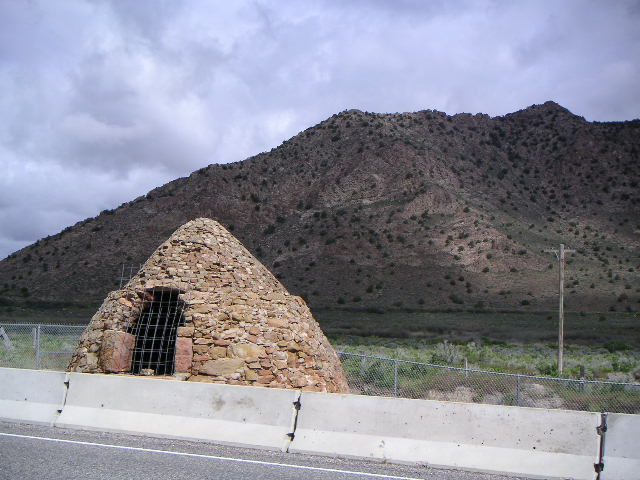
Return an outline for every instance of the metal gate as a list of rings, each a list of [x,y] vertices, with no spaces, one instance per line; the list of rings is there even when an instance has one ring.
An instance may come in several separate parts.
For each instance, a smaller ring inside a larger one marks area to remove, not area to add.
[[[184,302],[178,297],[183,291],[169,287],[155,287],[146,290],[141,294],[143,301],[142,308],[137,322],[129,329],[129,333],[135,335],[135,346],[132,353],[131,373],[147,375],[173,375],[175,366],[175,351],[177,327],[185,324],[183,312]]]

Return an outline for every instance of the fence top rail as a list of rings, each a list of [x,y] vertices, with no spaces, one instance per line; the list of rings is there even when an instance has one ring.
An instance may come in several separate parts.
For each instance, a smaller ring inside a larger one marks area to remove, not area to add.
[[[30,323],[0,323],[0,327],[36,327],[41,326],[39,327],[73,328],[86,328],[88,325],[78,325],[56,324],[52,324]]]
[[[574,379],[555,377],[535,376],[511,373],[498,372],[475,369],[428,363],[397,359],[385,357],[368,355],[337,351],[339,355],[353,356],[365,359],[372,359],[388,361],[420,366],[429,367],[468,373],[476,373],[509,377],[516,377],[520,379],[529,379],[573,383],[581,385],[587,384],[604,385],[624,386],[640,388],[640,383],[630,383],[594,380],[578,379]]]
[[[26,323],[0,323],[0,327],[37,327],[38,324]]]

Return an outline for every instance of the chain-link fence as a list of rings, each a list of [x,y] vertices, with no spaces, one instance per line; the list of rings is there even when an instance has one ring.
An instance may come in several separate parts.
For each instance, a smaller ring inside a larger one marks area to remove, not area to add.
[[[501,373],[392,359],[381,357],[339,352],[342,364],[347,376],[351,392],[355,394],[391,396],[411,398],[564,409],[629,413],[640,413],[640,384],[556,378]],[[65,370],[85,326],[42,325],[34,324],[0,324],[0,367]]]
[[[65,370],[76,347],[80,336],[86,327],[82,326],[49,325],[37,324],[0,324],[0,367],[58,370]]]
[[[410,398],[548,408],[629,413],[640,413],[640,384],[568,379],[510,374],[422,363],[340,352],[340,356],[352,393],[371,395],[396,396]]]

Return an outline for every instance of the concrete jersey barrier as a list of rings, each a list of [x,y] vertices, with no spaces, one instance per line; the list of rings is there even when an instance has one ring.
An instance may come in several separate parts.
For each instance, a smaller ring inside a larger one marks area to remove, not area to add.
[[[640,480],[640,415],[609,413],[607,417],[607,430],[605,434],[604,449],[604,468],[601,474],[601,480]]]
[[[597,429],[602,419],[599,413],[406,399],[306,392],[291,390],[185,382],[147,377],[112,376],[19,369],[0,368],[0,419],[21,422],[192,439],[294,452],[365,458],[450,468],[547,478],[596,479],[594,464],[599,463],[600,439]],[[640,415],[608,414],[601,480],[640,480]]]
[[[0,368],[0,420],[4,420],[40,424],[52,424],[56,418],[63,405],[65,392],[65,373],[49,371],[6,368]]]
[[[488,405],[335,394],[323,394],[303,392],[294,440],[289,448],[291,452],[317,453],[329,455],[371,458],[395,462],[421,464],[440,467],[564,479],[592,479],[596,477],[594,465],[599,462],[599,437],[597,430],[601,415],[597,413]]]
[[[176,381],[153,378],[96,375],[90,374],[71,373],[65,407],[55,426],[155,435],[186,439],[205,440],[214,442],[284,450],[288,445],[295,415],[294,403],[299,396],[299,392],[290,390]]]

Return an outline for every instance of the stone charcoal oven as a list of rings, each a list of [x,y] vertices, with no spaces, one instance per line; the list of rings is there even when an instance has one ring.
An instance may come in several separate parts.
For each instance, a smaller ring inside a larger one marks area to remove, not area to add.
[[[338,357],[302,299],[289,294],[280,282],[225,229],[215,220],[199,218],[182,226],[156,250],[139,271],[124,287],[109,294],[81,337],[68,369],[75,372],[169,376],[180,380],[300,389],[327,392],[348,393],[347,382]]]

